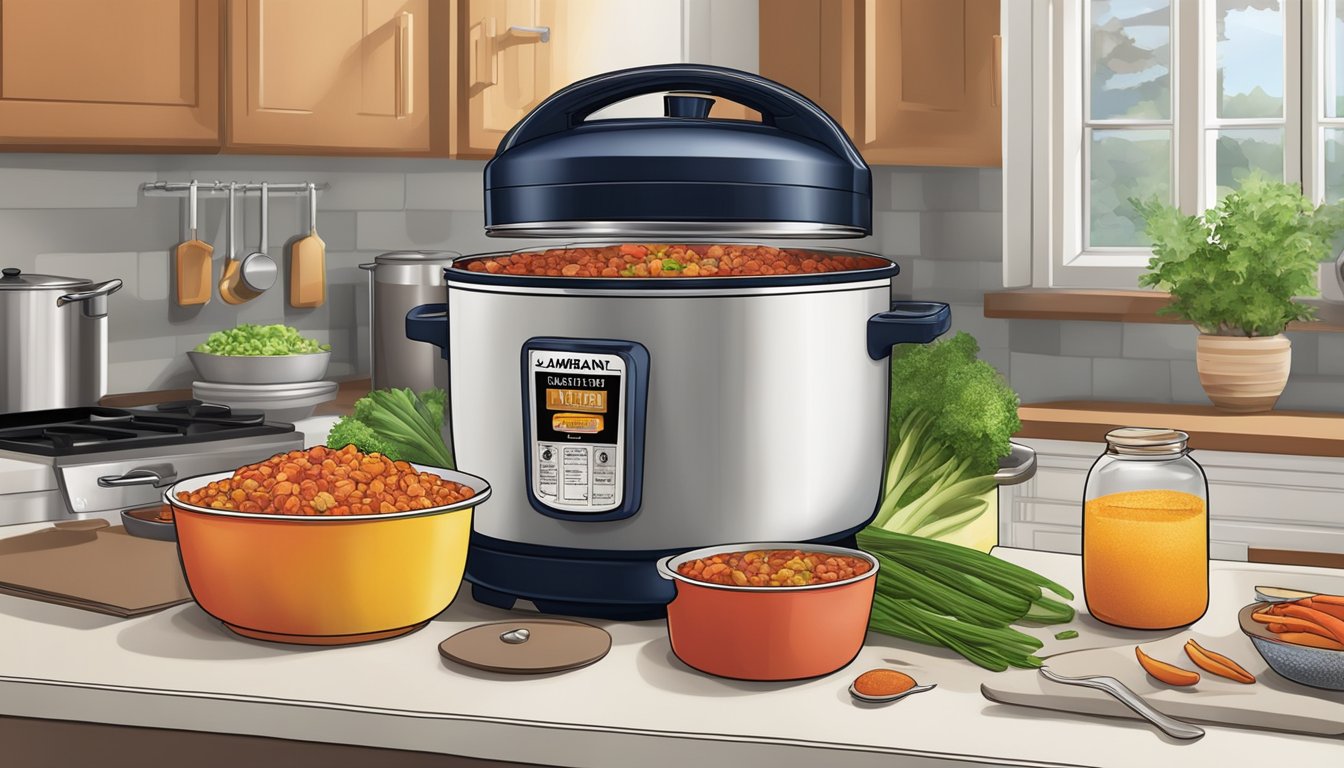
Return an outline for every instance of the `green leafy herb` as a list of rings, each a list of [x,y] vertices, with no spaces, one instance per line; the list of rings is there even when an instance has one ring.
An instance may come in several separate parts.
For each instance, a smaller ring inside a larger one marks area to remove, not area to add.
[[[206,341],[196,347],[195,351],[209,354],[233,356],[272,356],[298,354],[309,354],[331,350],[330,345],[320,343],[316,340],[302,336],[297,329],[282,324],[266,325],[242,324],[231,329],[210,334]]]
[[[873,525],[887,530],[930,537],[944,537],[970,524],[989,507],[985,497],[998,486],[994,478],[999,458],[1011,452],[1010,438],[1020,427],[1017,396],[994,367],[977,358],[979,347],[972,335],[961,332],[948,339],[927,345],[904,345],[893,352],[889,441],[890,453],[883,498]]]
[[[1215,208],[1193,217],[1157,200],[1130,200],[1146,221],[1145,232],[1154,244],[1147,272],[1138,279],[1140,285],[1168,291],[1173,301],[1159,313],[1182,316],[1207,334],[1238,336],[1271,336],[1282,332],[1289,322],[1313,320],[1315,309],[1294,299],[1299,296],[1317,296],[1318,263],[1330,257],[1332,237],[1344,227],[1344,208],[1339,204],[1314,206],[1295,185],[1270,180],[1258,171],[1244,178],[1239,188],[1225,196]]]
[[[670,258],[662,259],[661,266],[662,271],[680,271],[683,269],[683,265],[675,259]]]
[[[446,393],[440,389],[429,390],[418,396],[410,389],[386,389],[373,391],[356,401],[353,415],[339,418],[328,434],[327,446],[336,450],[352,443],[359,451],[380,453],[392,459],[445,468],[453,468],[454,460],[442,437],[443,416],[446,405]]]

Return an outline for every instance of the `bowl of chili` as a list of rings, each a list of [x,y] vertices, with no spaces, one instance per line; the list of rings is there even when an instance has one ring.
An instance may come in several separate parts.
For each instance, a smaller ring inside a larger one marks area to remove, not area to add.
[[[487,481],[463,472],[390,460],[378,454],[363,454],[351,446],[337,451],[320,446],[284,454],[235,470],[183,479],[166,489],[163,502],[172,506],[181,562],[190,593],[203,610],[238,634],[255,639],[311,645],[341,645],[393,637],[415,631],[447,607],[457,594],[464,572],[473,508],[491,494]]]
[[[828,675],[852,663],[864,643],[879,565],[874,557],[860,550],[826,545],[786,543],[750,543],[702,548],[660,560],[656,565],[659,576],[675,582],[676,595],[667,607],[668,632],[673,651],[682,662],[702,672],[733,679],[768,681],[804,679]]]

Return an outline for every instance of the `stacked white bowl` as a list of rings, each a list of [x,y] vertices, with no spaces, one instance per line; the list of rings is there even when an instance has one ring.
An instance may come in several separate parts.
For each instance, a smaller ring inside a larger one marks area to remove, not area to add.
[[[324,380],[330,357],[329,351],[304,354],[233,356],[191,351],[187,354],[198,374],[198,380],[192,384],[193,397],[202,401],[226,405],[232,408],[264,411],[269,420],[291,422],[311,416],[317,405],[335,398],[338,388],[337,382]]]

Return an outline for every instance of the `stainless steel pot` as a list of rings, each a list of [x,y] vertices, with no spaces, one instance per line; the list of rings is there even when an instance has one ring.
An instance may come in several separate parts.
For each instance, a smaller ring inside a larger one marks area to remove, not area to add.
[[[408,339],[406,333],[406,315],[413,307],[442,300],[444,286],[443,269],[460,254],[451,252],[399,251],[378,255],[373,262],[358,265],[369,273],[369,288],[371,324],[370,334],[372,370],[372,387],[377,388],[409,388],[417,392],[432,388],[448,388],[448,370],[444,363],[446,356],[435,349]]]
[[[887,429],[890,348],[895,342],[931,340],[948,328],[947,305],[890,300],[895,264],[883,258],[883,268],[770,278],[600,279],[528,278],[447,268],[447,304],[417,307],[406,319],[409,336],[447,347],[453,438],[458,465],[494,479],[495,497],[476,520],[470,579],[488,589],[507,579],[509,555],[633,560],[725,542],[766,540],[819,541],[845,537],[868,522],[879,503]],[[595,402],[616,425],[608,439],[583,453],[548,430],[548,419],[575,416],[553,413],[552,403],[566,401],[581,415]],[[580,471],[593,473],[589,499],[571,500],[556,495],[554,475]],[[590,384],[607,395],[571,394]]]
[[[86,279],[22,273],[17,267],[0,270],[0,360],[4,365],[0,380],[0,413],[96,404],[107,391],[107,296],[121,288],[120,278],[96,284]]]

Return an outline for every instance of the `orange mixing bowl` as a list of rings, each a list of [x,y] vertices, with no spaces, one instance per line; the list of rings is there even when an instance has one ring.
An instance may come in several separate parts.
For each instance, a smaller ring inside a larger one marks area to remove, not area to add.
[[[873,556],[858,550],[831,546],[791,543],[747,543],[702,548],[658,561],[658,575],[676,582],[676,596],[667,607],[667,621],[671,645],[678,658],[691,667],[720,677],[761,681],[795,680],[827,675],[848,665],[857,655],[864,643],[874,594],[878,564]],[[872,564],[870,570],[849,580],[803,586],[742,586],[713,584],[692,579],[677,573],[679,565],[713,555],[752,550],[794,550],[860,557]]]
[[[392,637],[417,630],[451,603],[461,584],[467,554],[473,507],[490,496],[490,486],[482,478],[452,470],[413,465],[418,471],[431,473],[473,489],[473,497],[453,505],[398,513],[346,516],[271,515],[205,508],[177,500],[176,495],[231,476],[229,471],[182,480],[165,490],[164,501],[173,507],[180,557],[189,591],[202,609],[239,634],[257,639],[304,644],[337,645]]]

